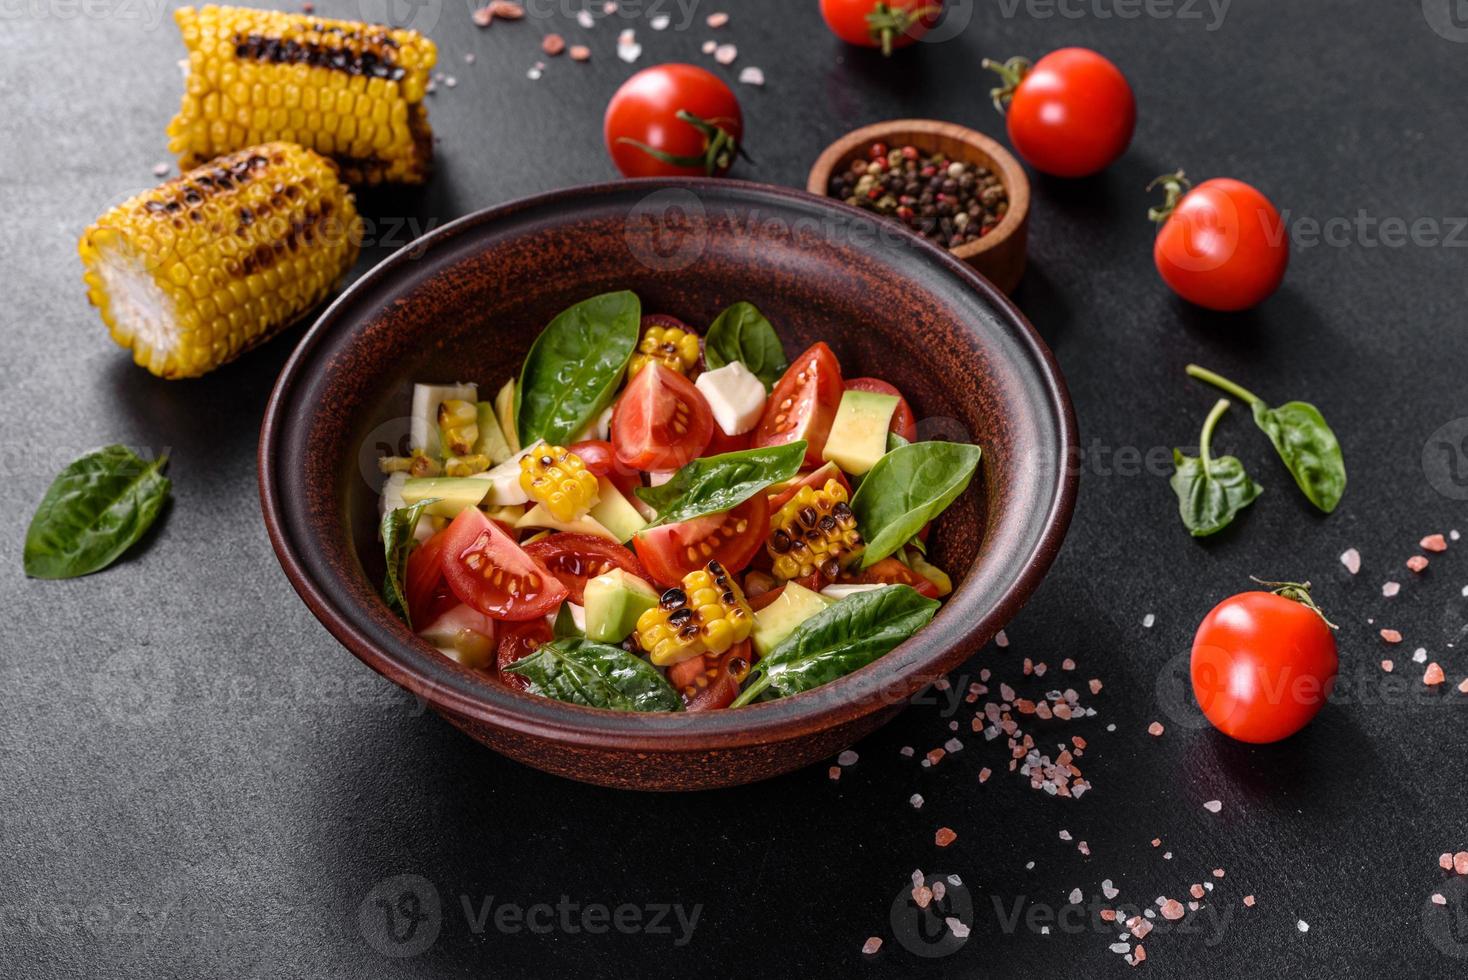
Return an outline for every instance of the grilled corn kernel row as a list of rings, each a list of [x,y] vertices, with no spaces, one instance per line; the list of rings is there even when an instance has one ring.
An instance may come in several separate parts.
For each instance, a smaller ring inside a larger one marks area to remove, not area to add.
[[[428,174],[432,153],[432,134],[422,102],[437,55],[435,45],[415,31],[273,11],[207,5],[181,8],[174,14],[188,50],[185,91],[179,111],[168,127],[169,149],[180,156],[180,169],[193,167],[220,154],[272,140],[295,142],[337,159],[349,184],[374,184],[381,182],[421,183]]]
[[[547,445],[522,457],[521,462],[520,486],[531,499],[545,506],[558,521],[569,522],[584,515],[598,502],[599,488],[597,477],[587,469],[580,457],[563,447]]]
[[[803,487],[782,507],[772,520],[767,549],[773,560],[773,573],[778,578],[786,580],[801,578],[817,572],[829,580],[834,580],[842,568],[861,555],[865,546],[858,529],[855,517],[848,503],[846,488],[833,477],[821,488]]]
[[[753,625],[753,613],[738,584],[718,561],[710,561],[705,568],[690,573],[684,577],[681,588],[673,588],[663,593],[657,606],[642,613],[636,624],[637,641],[655,665],[666,667],[707,653],[724,654],[735,644],[748,639]]]
[[[266,340],[320,303],[356,260],[363,230],[351,195],[331,161],[293,144],[274,143],[241,150],[174,178],[111,209],[86,230],[78,245],[89,295],[117,343],[132,350],[135,361],[157,375],[169,378],[200,376]]]
[[[700,355],[700,341],[697,333],[674,326],[654,326],[647,327],[640,340],[637,349],[629,362],[628,377],[633,376],[654,359],[683,376],[697,363]]]
[[[440,432],[440,441],[446,455],[461,456],[469,454],[479,437],[477,406],[475,402],[458,399],[445,399],[439,406],[436,419]]]

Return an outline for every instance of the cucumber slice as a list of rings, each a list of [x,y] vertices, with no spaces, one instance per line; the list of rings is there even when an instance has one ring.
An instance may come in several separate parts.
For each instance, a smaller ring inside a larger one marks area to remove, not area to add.
[[[439,498],[425,509],[425,513],[451,519],[464,509],[478,506],[489,492],[490,484],[483,479],[467,478],[436,477],[432,478],[410,478],[405,481],[402,490],[402,498],[408,506],[432,498]]]

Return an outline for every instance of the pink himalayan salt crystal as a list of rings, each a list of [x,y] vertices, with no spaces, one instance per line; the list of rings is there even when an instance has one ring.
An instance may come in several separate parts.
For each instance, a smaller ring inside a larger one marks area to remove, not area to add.
[[[1428,665],[1424,674],[1423,683],[1429,686],[1436,686],[1442,684],[1445,680],[1445,675],[1443,670],[1438,663],[1434,662]]]
[[[1420,573],[1428,567],[1429,561],[1425,556],[1415,555],[1407,560],[1406,565],[1409,569],[1415,573]]]
[[[882,937],[872,936],[867,939],[862,947],[862,953],[869,956],[874,955],[879,952],[883,943]]]
[[[1424,550],[1432,552],[1442,552],[1447,550],[1447,543],[1443,535],[1439,533],[1427,536],[1421,539],[1420,543],[1420,547]]]
[[[1384,628],[1380,630],[1380,635],[1383,641],[1390,644],[1396,644],[1401,643],[1403,638],[1401,633],[1394,629]]]
[[[1359,572],[1361,565],[1361,557],[1359,551],[1354,548],[1350,548],[1341,554],[1340,560],[1350,574],[1354,575]]]

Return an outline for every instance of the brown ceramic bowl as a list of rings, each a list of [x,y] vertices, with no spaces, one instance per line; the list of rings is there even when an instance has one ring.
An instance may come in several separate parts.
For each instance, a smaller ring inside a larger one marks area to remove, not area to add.
[[[950,158],[984,166],[998,176],[1008,195],[1010,209],[988,235],[950,250],[956,257],[970,265],[1009,295],[1018,285],[1026,264],[1030,192],[1028,178],[1016,158],[996,141],[976,131],[952,123],[919,119],[902,119],[878,123],[855,130],[830,145],[817,160],[809,174],[807,188],[813,194],[827,196],[831,175],[847,170],[855,159],[864,159],[872,143],[882,142],[893,148],[910,144],[927,153],[941,152]]]
[[[1050,567],[1074,507],[1076,475],[1066,463],[1076,439],[1072,410],[1053,357],[1031,327],[996,289],[946,252],[842,204],[792,190],[725,180],[623,182],[556,192],[473,214],[438,230],[374,268],[337,300],[308,332],[279,377],[264,419],[258,461],[263,510],[270,539],[293,586],[331,633],[370,667],[422,698],[449,721],[499,752],[550,772],[608,786],[655,790],[716,787],[757,780],[831,756],[896,714],[911,696],[970,656],[1014,615]],[[646,310],[664,311],[701,326],[732,301],[751,300],[777,325],[791,354],[820,339],[829,342],[850,375],[881,375],[907,393],[926,437],[971,438],[985,450],[979,477],[936,526],[932,554],[960,583],[930,626],[872,665],[807,694],[739,709],[699,714],[627,714],[586,708],[520,694],[452,662],[415,638],[378,598],[384,567],[377,532],[376,456],[401,446],[413,381],[474,381],[491,391],[517,371],[537,331],[561,309],[590,295],[623,288],[637,291]],[[323,672],[349,669],[333,660],[318,665]]]

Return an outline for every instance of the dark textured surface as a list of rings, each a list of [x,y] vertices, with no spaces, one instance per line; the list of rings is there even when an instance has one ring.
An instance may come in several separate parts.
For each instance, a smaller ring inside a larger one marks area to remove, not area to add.
[[[1128,975],[1108,932],[1008,925],[1011,907],[1051,909],[1111,878],[1130,902],[1179,896],[1217,866],[1216,919],[1148,937],[1145,970],[1161,976],[1460,976],[1468,959],[1463,893],[1436,866],[1439,852],[1468,847],[1462,803],[1468,697],[1423,694],[1410,651],[1423,645],[1457,683],[1468,671],[1468,648],[1448,649],[1468,618],[1466,545],[1448,551],[1418,578],[1400,566],[1422,534],[1466,523],[1463,487],[1450,481],[1434,432],[1467,414],[1461,247],[1385,244],[1373,232],[1350,230],[1341,244],[1297,248],[1284,290],[1257,313],[1222,319],[1183,308],[1157,283],[1148,258],[1145,181],[1173,165],[1257,182],[1307,236],[1311,219],[1432,219],[1448,234],[1461,214],[1468,47],[1434,33],[1418,2],[1234,3],[1215,32],[1204,19],[1034,18],[1026,5],[984,4],[961,40],[923,46],[889,65],[837,46],[808,3],[737,1],[728,34],[771,78],[765,91],[741,87],[756,178],[800,186],[816,153],[847,126],[898,115],[934,115],[1000,135],[976,60],[1087,42],[1115,57],[1139,90],[1140,126],[1130,154],[1102,178],[1073,184],[1036,179],[1029,272],[1018,298],[1067,370],[1087,451],[1076,523],[1058,564],[1001,649],[986,648],[969,664],[1014,679],[1021,659],[1079,661],[1078,677],[1103,679],[1096,718],[1043,732],[1048,743],[1081,733],[1092,746],[1080,764],[1097,788],[1078,802],[1041,797],[1004,773],[1003,748],[978,741],[930,771],[897,753],[949,738],[941,707],[919,705],[857,747],[862,759],[834,784],[819,766],[751,788],[693,796],[642,797],[572,784],[501,759],[401,697],[337,646],[296,598],[274,562],[257,512],[253,454],[258,416],[289,340],[199,382],[157,383],[111,346],[79,289],[74,237],[105,206],[148,183],[177,94],[178,37],[144,5],[7,7],[0,35],[4,308],[0,386],[8,418],[1,497],[15,525],[0,587],[11,623],[0,659],[0,963],[6,976],[921,976]],[[439,221],[518,195],[612,175],[599,149],[599,112],[627,67],[612,56],[613,25],[598,26],[591,65],[555,62],[539,83],[525,80],[539,28],[530,22],[473,31],[460,4],[400,9],[442,13],[433,31],[458,85],[433,97],[443,168],[424,191],[364,199],[367,214]],[[1276,748],[1246,749],[1189,727],[1158,681],[1202,614],[1252,573],[1313,577],[1319,600],[1340,624],[1347,693],[1300,736]],[[1181,376],[1195,358],[1276,399],[1311,397],[1337,427],[1352,479],[1338,514],[1315,517],[1238,412],[1220,434],[1268,489],[1235,530],[1204,546],[1180,532],[1165,479],[1145,470],[1149,452],[1188,442],[1213,396]],[[19,575],[20,528],[55,471],[78,449],[114,439],[174,452],[175,507],[144,549],[117,569],[74,583],[25,582]],[[974,934],[956,954],[924,960],[894,938],[888,910],[914,868],[960,874],[974,892]],[[480,910],[562,900],[587,905],[675,903],[702,908],[690,942],[660,933],[502,930]],[[396,946],[375,929],[400,875],[420,875],[440,899],[440,925]],[[700,57],[701,27],[643,37],[643,61]],[[1379,625],[1402,629],[1394,684],[1381,683]],[[1348,545],[1365,556],[1354,580],[1336,560]],[[873,933],[888,941],[872,962],[858,948]],[[960,833],[945,851],[931,843],[940,824]],[[1379,593],[1386,578],[1406,583],[1394,600]]]

